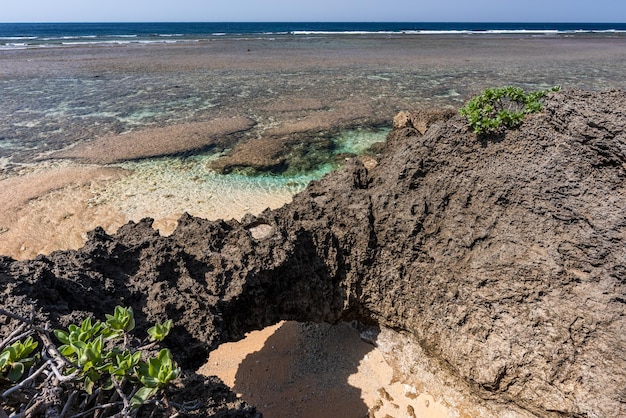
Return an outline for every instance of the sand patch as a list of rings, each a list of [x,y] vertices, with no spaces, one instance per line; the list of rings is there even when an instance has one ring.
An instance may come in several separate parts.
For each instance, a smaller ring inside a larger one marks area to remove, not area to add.
[[[127,220],[110,205],[92,206],[89,201],[93,196],[94,191],[103,188],[109,182],[119,180],[129,173],[124,170],[117,168],[89,167],[57,167],[49,169],[41,169],[26,175],[10,178],[0,181],[0,199],[3,203],[0,210],[0,254],[12,256],[17,259],[31,258],[41,253],[45,254],[58,249],[75,249],[82,246],[86,238],[86,232],[102,225],[108,232],[113,232]]]
[[[455,412],[446,408],[427,394],[418,394],[413,387],[396,382],[392,384],[393,372],[378,350],[361,340],[356,330],[346,323],[335,326],[290,322],[283,322],[263,330],[252,332],[242,341],[223,344],[210,354],[209,360],[198,372],[207,375],[217,375],[244,399],[255,405],[267,418],[298,417],[316,418],[339,417],[351,418],[374,417],[413,417],[438,418],[455,416]]]
[[[82,143],[72,148],[52,154],[51,158],[68,158],[90,163],[105,164],[129,160],[135,160],[163,156],[181,154],[189,151],[200,150],[213,147],[221,147],[228,143],[228,136],[251,128],[255,125],[254,121],[248,118],[239,116],[230,118],[217,118],[207,122],[188,123],[157,128],[148,128],[123,134],[106,136]]]

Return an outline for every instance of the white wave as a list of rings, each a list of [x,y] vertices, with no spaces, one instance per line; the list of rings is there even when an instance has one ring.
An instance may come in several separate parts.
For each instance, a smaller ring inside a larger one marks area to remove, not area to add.
[[[38,38],[35,36],[10,36],[8,37],[0,37],[0,40],[14,41],[15,40],[33,40]]]
[[[402,31],[318,31],[312,30],[310,31],[297,31],[287,32],[265,33],[268,34],[283,34],[306,35],[355,35],[378,34],[389,34],[402,33]]]
[[[0,50],[11,50],[24,49],[28,49],[29,45],[25,43],[7,43],[3,45],[1,43],[0,46]]]
[[[428,35],[444,35],[448,34],[452,35],[467,34],[479,35],[482,34],[505,35],[509,34],[532,35],[551,35],[573,33],[626,33],[626,30],[611,29],[603,30],[587,30],[583,29],[575,30],[543,29],[472,29],[442,30],[411,29],[409,30],[385,31],[329,31],[303,30],[288,32],[263,33],[269,35],[273,34],[278,35],[282,34],[305,35],[365,35],[388,34]]]
[[[168,44],[181,42],[174,40],[167,40],[114,40],[82,41],[66,42],[62,42],[61,45],[66,46],[71,46],[104,45],[117,45],[140,44]]]

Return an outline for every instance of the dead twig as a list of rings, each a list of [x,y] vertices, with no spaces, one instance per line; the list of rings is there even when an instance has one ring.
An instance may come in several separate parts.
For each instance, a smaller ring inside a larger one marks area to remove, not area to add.
[[[123,405],[123,402],[119,401],[120,402],[109,403],[101,405],[97,405],[87,410],[75,415],[70,416],[69,418],[79,418],[90,414],[93,412],[104,409],[115,407],[119,407]]]
[[[4,349],[8,345],[15,341],[20,339],[33,333],[32,329],[24,332],[24,329],[28,328],[28,323],[21,323],[18,327],[5,338],[0,344],[0,351]]]
[[[15,314],[4,309],[0,308],[0,314],[4,315],[10,318],[15,319],[23,323],[30,324],[28,325],[33,325],[33,321],[31,320]]]
[[[71,392],[69,395],[67,400],[60,414],[60,418],[64,418],[67,413],[73,402],[75,397],[78,395],[77,392]]]

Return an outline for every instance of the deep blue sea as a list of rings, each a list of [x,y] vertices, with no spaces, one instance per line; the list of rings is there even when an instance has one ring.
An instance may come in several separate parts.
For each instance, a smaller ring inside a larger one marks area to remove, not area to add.
[[[167,43],[196,41],[218,37],[301,35],[349,34],[353,35],[380,34],[422,34],[426,35],[439,34],[523,34],[548,35],[571,34],[626,34],[626,23],[508,23],[486,22],[320,22],[275,22],[263,23],[259,22],[181,23],[147,23],[0,23],[0,49],[64,46],[83,44]]]

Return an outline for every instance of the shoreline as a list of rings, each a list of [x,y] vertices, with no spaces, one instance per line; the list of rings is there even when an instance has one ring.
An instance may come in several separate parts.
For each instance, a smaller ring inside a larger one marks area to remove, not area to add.
[[[107,163],[182,153],[192,156],[195,150],[207,150],[220,158],[205,164],[220,172],[291,170],[311,170],[307,165],[334,159],[329,143],[330,134],[346,128],[387,124],[398,111],[450,106],[457,107],[469,96],[486,87],[517,80],[530,86],[555,85],[600,88],[610,86],[626,88],[621,71],[626,65],[626,37],[606,38],[503,37],[418,35],[396,36],[328,36],[304,40],[290,36],[272,39],[236,40],[220,39],[205,43],[140,46],[131,45],[109,48],[77,46],[70,49],[42,49],[6,52],[0,55],[0,82],[6,87],[4,107],[0,112],[0,138],[4,138],[0,152],[3,176],[6,180],[33,169],[33,163],[46,165],[65,164],[54,157],[68,157],[77,162]],[[82,211],[91,211],[93,221],[79,223],[84,230],[97,226],[96,216],[103,216],[104,227],[111,232],[123,223],[122,218],[138,220],[138,210],[101,207],[100,215],[88,206],[90,198],[98,198],[98,180],[85,170],[81,175],[69,173],[66,185],[83,184],[75,192],[83,195],[81,202],[71,199],[71,189],[64,198],[58,194],[50,201],[63,201],[75,208],[66,213],[46,214],[44,193],[35,194],[22,203],[45,221],[40,229],[48,233],[51,218],[64,223]],[[204,198],[183,197],[189,204],[181,203],[170,216],[154,215],[168,220],[156,225],[164,232],[172,230],[175,217],[185,211],[208,217],[240,218],[245,212],[242,207],[232,214],[223,211],[210,217],[205,210],[193,212],[194,205]],[[12,244],[13,255],[24,258],[35,256],[37,249],[19,252],[23,245]],[[129,186],[114,189],[136,200],[141,196]],[[13,203],[5,206],[7,223],[19,213]],[[72,246],[57,245],[61,248],[78,247],[86,231],[75,233]],[[171,204],[171,198],[151,198],[150,205]],[[146,178],[145,189],[160,187]],[[94,180],[94,197],[85,191]],[[29,236],[42,235],[32,227]],[[173,182],[176,189],[189,186]],[[50,252],[55,245],[40,246]],[[163,197],[177,194],[163,190]],[[10,202],[12,192],[3,190]],[[25,211],[23,225],[29,224]],[[0,241],[9,237],[0,233]]]
[[[353,51],[349,49],[357,39],[346,37],[320,55],[321,46],[284,42],[279,49],[275,43],[255,41],[248,45],[225,40],[208,45],[187,45],[109,48],[72,47],[73,55],[61,50],[34,51],[0,56],[0,65],[10,61],[9,55],[20,56],[8,66],[0,66],[0,81],[10,80],[23,88],[39,78],[51,77],[42,88],[50,94],[27,100],[24,107],[32,106],[31,114],[0,114],[0,121],[11,122],[6,138],[21,134],[31,139],[52,132],[50,140],[59,149],[67,150],[67,138],[82,142],[66,152],[91,152],[101,163],[160,155],[159,149],[124,154],[123,135],[139,138],[148,131],[169,139],[170,130],[184,130],[189,124],[249,117],[257,128],[237,132],[239,142],[224,145],[224,150],[240,150],[243,156],[250,156],[251,142],[259,138],[267,144],[267,159],[272,161],[275,149],[280,149],[294,133],[371,123],[391,118],[397,110],[455,105],[475,90],[502,80],[520,80],[528,85],[557,84],[560,76],[571,84],[591,85],[596,88],[613,84],[624,87],[624,80],[614,81],[623,72],[625,40],[614,41],[546,38],[500,39],[495,43],[475,38],[450,44],[450,38],[432,38],[419,44],[422,50],[405,39],[398,46],[393,39],[387,48],[381,48],[380,38]],[[110,233],[129,220],[144,216],[108,203],[112,194],[129,204],[143,205],[166,211],[172,190],[187,191],[193,183],[163,182],[147,169],[140,183],[132,184],[129,172],[105,166],[67,168],[61,161],[58,169],[5,178],[0,185],[6,204],[2,216],[8,229],[0,237],[19,259],[30,258],[41,252],[82,246],[85,232],[100,224]],[[76,85],[85,84],[87,106],[102,102],[106,116],[74,115],[81,107],[52,93],[68,91]],[[164,234],[173,231],[180,209],[152,224]],[[111,116],[109,111],[130,101],[128,90],[136,94],[142,105]],[[161,102],[170,96],[179,108],[159,108],[158,116],[142,118],[152,106]],[[54,117],[40,117],[51,126],[24,127],[33,115],[51,113]],[[189,208],[201,207],[198,200],[183,194],[181,202]],[[240,219],[246,211],[245,207],[239,212],[216,217]],[[29,247],[19,238],[36,238],[41,243]],[[158,192],[148,199],[136,191],[153,189]],[[73,233],[72,240],[60,239],[59,230]],[[100,144],[112,155],[97,155]],[[223,201],[228,193],[217,193],[212,198]],[[201,139],[201,147],[211,145],[206,137]],[[256,215],[264,207],[246,210]],[[15,98],[12,109],[23,105]],[[180,173],[191,170],[181,164]],[[288,195],[276,207],[292,199]],[[192,214],[212,218],[202,212]],[[27,162],[34,152],[23,157]],[[122,158],[111,154],[120,151]],[[301,60],[292,59],[295,52]],[[193,100],[179,102],[188,96]]]

